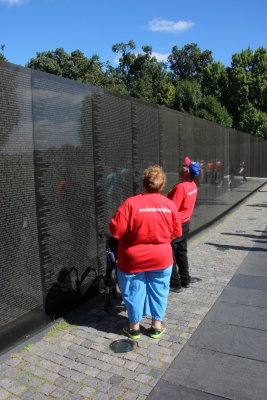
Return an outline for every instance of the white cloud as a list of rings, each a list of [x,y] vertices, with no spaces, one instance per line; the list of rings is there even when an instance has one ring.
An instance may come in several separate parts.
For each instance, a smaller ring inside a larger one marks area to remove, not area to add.
[[[9,5],[19,5],[24,3],[26,1],[24,0],[0,0],[0,2],[5,3]]]
[[[154,57],[158,60],[156,61],[162,62],[160,61],[166,62],[168,58],[169,54],[170,53],[166,54],[152,51],[152,57]],[[119,60],[121,56],[122,55],[116,55],[116,57],[114,57],[113,62],[115,65],[119,65]],[[140,50],[135,52],[135,56],[138,56],[138,54],[144,54],[142,50]]]
[[[194,22],[190,21],[181,21],[183,20],[175,21],[168,21],[164,19],[160,18],[155,18],[149,22],[149,29],[154,32],[169,32],[178,33],[186,30],[189,29],[195,25]]]
[[[121,55],[116,55],[113,60],[113,62],[115,65],[119,65],[119,60],[121,57]]]
[[[168,58],[169,54],[165,54],[157,52],[152,52],[152,56],[156,58],[158,60],[156,61],[162,62],[160,61],[166,62]]]

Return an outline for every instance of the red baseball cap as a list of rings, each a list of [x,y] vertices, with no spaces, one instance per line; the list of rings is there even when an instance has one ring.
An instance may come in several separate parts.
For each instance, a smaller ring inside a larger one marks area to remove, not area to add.
[[[184,162],[189,168],[189,166],[191,162],[190,158],[187,156],[186,156],[184,160]]]

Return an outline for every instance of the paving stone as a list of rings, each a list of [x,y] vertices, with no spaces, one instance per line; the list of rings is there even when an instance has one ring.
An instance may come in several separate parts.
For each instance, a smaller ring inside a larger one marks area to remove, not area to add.
[[[99,382],[98,382],[96,386],[94,386],[97,392],[101,392],[105,393],[109,392],[110,388],[111,390],[112,385],[106,382],[101,381]]]
[[[72,380],[78,383],[85,379],[86,375],[82,374],[78,372],[74,372],[71,377]]]
[[[4,372],[3,375],[10,378],[14,378],[20,374],[20,371],[17,369],[8,367]]]
[[[124,378],[120,376],[114,375],[110,378],[109,382],[110,382],[111,384],[118,385],[124,380]]]
[[[35,399],[36,395],[37,397],[37,393],[34,389],[30,389],[28,390],[21,395],[21,399],[24,400],[31,400]]]
[[[113,385],[109,392],[110,395],[116,398],[119,398],[122,392],[124,391],[122,387],[114,385],[114,387]]]
[[[5,389],[7,389],[13,385],[14,383],[13,381],[7,378],[1,378],[0,381],[0,386]]]
[[[65,400],[81,400],[81,396],[73,394],[69,394],[71,395],[67,395],[64,399]]]
[[[108,394],[102,393],[98,393],[91,398],[94,400],[108,400],[110,397]]]
[[[89,398],[95,393],[95,389],[94,388],[86,387],[86,386],[82,388],[78,393],[79,394],[82,396],[87,397],[85,398]]]
[[[10,394],[9,392],[1,388],[0,389],[0,400],[4,400],[7,399]]]
[[[108,372],[99,372],[101,373],[97,376],[98,378],[99,379],[107,382],[112,376],[112,374]]]
[[[53,385],[47,382],[45,383],[38,388],[38,391],[44,394],[48,395],[56,389],[56,386]]]
[[[74,393],[81,389],[83,384],[80,384],[76,382],[68,382],[68,383],[65,387],[65,389],[69,392]],[[85,381],[84,383],[86,384]]]
[[[142,384],[140,385],[136,388],[136,391],[140,394],[148,395],[151,391],[152,389],[151,387],[147,385]]]
[[[152,378],[148,375],[144,374],[140,374],[135,377],[136,381],[144,383],[148,383],[151,379]]]
[[[138,394],[131,391],[127,391],[120,397],[123,399],[128,400],[126,399],[131,400],[137,400],[138,396]]]
[[[84,370],[84,374],[87,375],[94,377],[100,376],[99,375],[101,371],[99,369],[91,367],[88,367]]]
[[[37,396],[35,400],[51,400],[51,398],[43,394],[41,394]]]
[[[12,394],[19,395],[20,395],[27,390],[26,386],[18,384],[16,385],[14,385],[8,388],[8,391],[12,393]]]
[[[139,383],[134,380],[126,379],[125,379],[121,385],[123,388],[128,389],[135,390],[139,385]]]
[[[67,391],[61,388],[59,389],[57,389],[51,393],[52,398],[63,399],[64,397],[65,396],[70,393],[67,392]]]

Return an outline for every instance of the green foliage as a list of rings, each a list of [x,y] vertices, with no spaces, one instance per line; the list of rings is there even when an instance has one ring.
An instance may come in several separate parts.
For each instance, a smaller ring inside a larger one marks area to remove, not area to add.
[[[240,119],[238,128],[244,131],[252,134],[256,136],[263,137],[267,135],[267,113],[264,112],[256,108],[250,103],[249,103],[242,107],[242,109],[240,115]]]
[[[156,98],[157,104],[172,108],[174,106],[176,89],[174,85],[170,82],[164,81],[162,81]]]
[[[223,64],[219,62],[212,62],[205,67],[203,71],[202,78],[202,90],[204,94],[208,95],[212,95],[220,99],[222,98],[227,86],[227,73],[225,68]]]
[[[210,121],[215,122],[221,125],[229,127],[232,127],[232,118],[225,107],[221,105],[220,101],[213,96],[209,95],[203,97],[202,102],[199,109],[196,114],[199,117]]]
[[[198,82],[194,81],[185,80],[177,81],[175,96],[174,104],[174,108],[178,110],[183,112],[187,112],[193,115],[197,115],[197,112],[201,104],[202,100],[202,95],[201,86]]]
[[[172,48],[172,52],[168,59],[170,64],[170,68],[172,71],[174,80],[196,80],[199,82],[201,82],[204,69],[211,63],[213,62],[212,52],[208,50],[203,51],[203,53],[196,43],[186,44],[180,51],[176,45]]]
[[[224,104],[228,109],[233,118],[233,123],[234,127],[244,130],[258,136],[263,136],[265,131],[265,116],[267,112],[267,49],[260,47],[253,53],[253,49],[249,48],[233,55],[231,67],[227,68],[228,80],[228,84],[224,100]]]
[[[127,95],[128,93],[125,83],[120,72],[118,68],[111,67],[108,63],[105,73],[105,79],[103,87],[107,90],[112,92],[117,93],[124,95]]]
[[[54,51],[50,51],[38,53],[36,57],[31,59],[26,66],[30,68],[36,69],[78,81],[96,86],[103,86],[105,79],[105,74],[103,70],[103,63],[100,63],[99,56],[95,55],[88,59],[84,55],[81,51],[77,50],[72,52],[71,55],[65,52],[63,48],[59,48]]]

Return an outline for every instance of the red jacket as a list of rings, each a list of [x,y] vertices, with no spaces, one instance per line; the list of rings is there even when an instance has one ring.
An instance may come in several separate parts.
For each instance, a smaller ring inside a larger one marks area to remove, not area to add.
[[[173,202],[168,199],[164,196],[158,193],[148,193],[134,196],[129,198],[121,205],[112,219],[109,226],[112,236],[119,239],[118,256],[118,267],[122,272],[129,273],[135,273],[147,271],[164,269],[173,264],[173,258],[171,244],[171,238],[181,236],[182,232],[181,224],[178,212]]]
[[[194,181],[187,181],[176,184],[168,193],[167,197],[174,202],[178,210],[182,224],[189,221],[193,212],[196,200],[197,194],[197,187]]]

